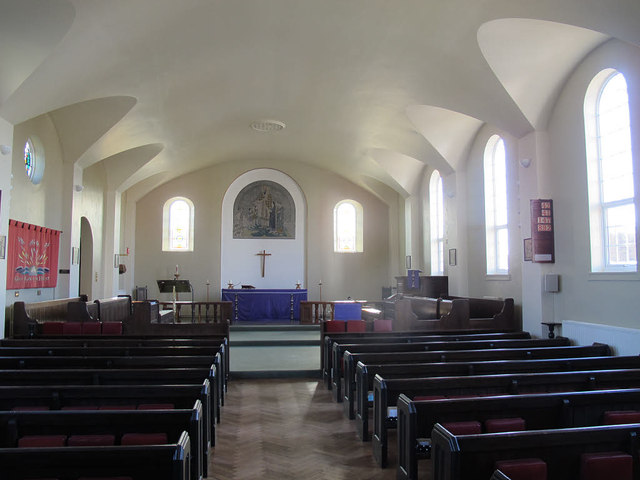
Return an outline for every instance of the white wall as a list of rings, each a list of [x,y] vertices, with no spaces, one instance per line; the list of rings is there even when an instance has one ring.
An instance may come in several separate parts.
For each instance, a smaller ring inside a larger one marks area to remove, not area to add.
[[[12,157],[11,152],[4,154],[0,153],[0,189],[1,195],[0,202],[0,237],[7,237],[8,233],[8,226],[11,198],[11,191]],[[0,145],[12,146],[13,128],[10,124],[2,119],[0,119]],[[5,244],[5,257],[0,259],[0,292],[4,292],[6,288],[6,270],[7,266],[6,257],[6,242]],[[0,335],[4,332],[6,313],[5,315],[6,295],[0,295]]]
[[[306,200],[306,236],[304,278],[289,278],[294,281],[301,280],[308,291],[309,299],[318,300],[320,296],[319,280],[323,283],[322,300],[344,299],[348,296],[359,299],[380,300],[382,286],[396,285],[393,277],[404,270],[404,256],[401,271],[397,252],[405,223],[390,217],[401,211],[398,194],[387,187],[377,184],[375,194],[327,171],[296,162],[247,162],[223,163],[173,180],[153,190],[137,202],[135,238],[135,285],[148,286],[150,298],[166,298],[158,292],[156,279],[172,279],[176,264],[180,265],[181,278],[189,279],[194,287],[195,298],[203,300],[206,294],[206,281],[210,281],[210,300],[220,299],[220,291],[231,278],[223,278],[221,267],[222,212],[224,195],[235,180],[243,174],[257,168],[270,168],[282,172],[298,185]],[[175,196],[185,196],[195,204],[195,229],[194,252],[162,252],[162,208],[166,200]],[[340,201],[347,198],[358,201],[364,208],[364,252],[351,254],[333,253],[333,208]],[[267,273],[273,268],[274,262],[270,256],[267,260]],[[257,259],[254,254],[260,249],[252,248],[252,259]],[[394,231],[390,229],[390,222],[399,227]],[[282,283],[278,286],[291,287]]]
[[[637,188],[640,171],[640,48],[612,40],[600,47],[578,67],[563,89],[552,116],[549,126],[550,161],[552,173],[549,177],[550,188],[553,193],[556,230],[555,244],[556,250],[555,273],[560,274],[560,292],[553,295],[553,317],[556,321],[573,320],[635,328],[639,328],[638,313],[640,309],[640,278],[637,274],[626,278],[622,275],[603,277],[590,274],[587,182],[583,112],[584,95],[592,78],[604,68],[615,68],[624,73],[628,84],[631,107],[632,130],[635,134],[632,147],[634,154],[634,169],[636,176],[636,199],[640,192]],[[640,213],[636,202],[636,216]]]
[[[288,176],[277,170],[261,168],[249,171],[237,178],[227,189],[222,206],[221,272],[220,285],[225,285],[230,281],[238,287],[243,284],[253,285],[257,288],[295,288],[297,282],[302,282],[306,277],[305,268],[306,202],[300,187]],[[292,196],[295,207],[295,233],[293,239],[233,239],[233,208],[237,195],[245,186],[261,180],[272,181],[284,187]],[[269,256],[264,259],[264,277],[261,276],[261,258],[256,254],[264,250]],[[303,283],[302,288],[307,288]]]

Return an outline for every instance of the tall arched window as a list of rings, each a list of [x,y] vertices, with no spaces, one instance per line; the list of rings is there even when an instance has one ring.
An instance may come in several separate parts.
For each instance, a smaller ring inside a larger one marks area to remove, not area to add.
[[[163,210],[163,251],[193,251],[194,239],[194,208],[193,204],[189,199],[182,197],[174,197],[165,202]]]
[[[622,74],[612,69],[607,69],[595,76],[587,90],[584,106],[586,141],[591,254],[591,272],[612,272],[637,271],[636,240],[636,224],[634,178],[632,159],[629,102],[626,80]]]
[[[431,176],[429,186],[430,216],[431,261],[431,275],[444,275],[444,206],[443,183],[442,178],[437,170],[434,170]]]
[[[334,209],[334,251],[344,253],[363,252],[363,209],[360,203],[353,200],[343,200],[336,205]]]
[[[501,137],[494,135],[489,140],[485,148],[484,157],[485,228],[486,232],[486,249],[487,275],[493,275],[508,274],[509,268],[509,252],[507,218],[506,157],[504,141]]]

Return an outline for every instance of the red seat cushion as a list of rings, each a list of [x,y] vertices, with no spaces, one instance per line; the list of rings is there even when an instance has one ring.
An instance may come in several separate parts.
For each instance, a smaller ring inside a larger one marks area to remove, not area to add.
[[[520,418],[501,418],[499,419],[489,419],[484,422],[486,432],[491,433],[513,431],[519,431],[526,430],[526,423],[524,419]]]
[[[527,459],[517,459],[500,461],[496,462],[496,467],[512,480],[546,480],[547,476],[547,465],[543,460],[536,458],[529,458]]]
[[[80,322],[65,322],[63,325],[63,335],[81,335],[82,333],[82,323]]]
[[[82,325],[81,330],[83,335],[97,335],[101,334],[102,328],[100,322],[84,322],[80,325]]]
[[[375,319],[373,325],[373,331],[376,332],[391,332],[393,329],[393,320],[391,319]]]
[[[334,332],[345,332],[346,330],[346,322],[342,320],[332,320],[334,321],[329,321],[325,322],[326,331],[327,333]]]
[[[455,435],[461,435],[478,434],[482,433],[481,424],[477,421],[463,421],[459,422],[450,422],[442,424],[448,431]]]
[[[63,328],[64,322],[46,322],[42,324],[42,335],[63,335]]]
[[[640,411],[608,411],[604,413],[603,419],[603,423],[607,425],[619,424],[634,423],[640,423]]]
[[[631,480],[633,475],[633,463],[631,455],[621,452],[602,452],[600,453],[590,453],[581,455],[580,480]]]
[[[365,332],[366,330],[366,322],[363,320],[349,320],[347,321],[346,330],[348,332]]]
[[[446,398],[445,396],[441,395],[418,395],[413,398],[414,401],[435,400],[441,400]]]
[[[108,434],[89,434],[87,435],[73,435],[68,437],[67,444],[69,446],[104,446],[115,445],[115,436]]]
[[[149,403],[151,404],[139,404],[137,407],[138,410],[148,410],[171,409],[175,409],[174,404],[170,403],[157,403],[153,404]]]
[[[66,435],[27,435],[18,439],[18,447],[64,447],[67,439]]]
[[[123,435],[121,441],[121,445],[145,445],[164,444],[168,443],[168,441],[166,433],[128,433]]]
[[[102,335],[122,335],[122,322],[102,322]]]
[[[77,406],[65,406],[60,409],[65,411],[72,410],[98,410],[99,407],[96,405],[81,405]]]

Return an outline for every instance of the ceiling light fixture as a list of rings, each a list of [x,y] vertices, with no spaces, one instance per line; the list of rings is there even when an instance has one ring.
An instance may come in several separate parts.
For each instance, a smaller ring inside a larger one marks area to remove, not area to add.
[[[258,120],[251,123],[251,128],[256,131],[263,132],[277,132],[282,130],[286,127],[285,123],[277,120],[269,119],[265,119],[261,120]]]

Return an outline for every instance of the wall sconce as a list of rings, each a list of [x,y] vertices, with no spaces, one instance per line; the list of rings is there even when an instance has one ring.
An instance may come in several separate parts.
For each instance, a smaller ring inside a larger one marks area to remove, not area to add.
[[[77,184],[75,185],[74,186],[74,190],[77,192],[82,192],[85,186]]]
[[[530,158],[521,158],[520,161],[520,163],[523,168],[527,168],[531,165],[532,161],[532,159]]]
[[[2,155],[6,155],[10,154],[12,150],[11,146],[2,144],[4,145],[0,145],[0,152]]]

